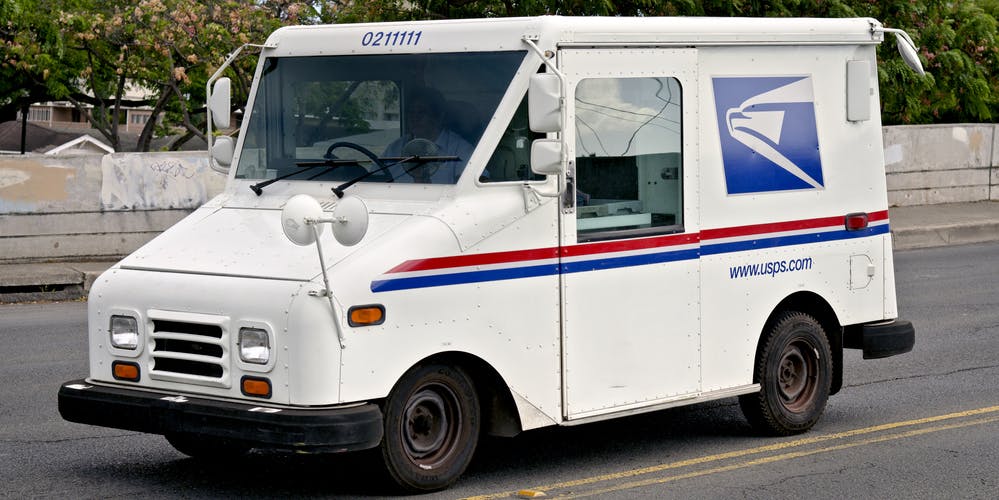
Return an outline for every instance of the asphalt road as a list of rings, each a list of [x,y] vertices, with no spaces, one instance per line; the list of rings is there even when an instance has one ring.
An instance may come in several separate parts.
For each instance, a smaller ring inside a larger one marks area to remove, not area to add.
[[[999,498],[999,243],[896,253],[897,284],[902,316],[915,322],[918,340],[914,352],[890,359],[865,361],[855,352],[847,352],[844,391],[833,397],[819,425],[804,435],[782,439],[754,437],[733,399],[578,427],[534,430],[513,439],[486,440],[465,477],[453,489],[421,498],[508,498],[520,490],[543,491],[550,497],[560,495],[611,498]],[[0,497],[104,498],[249,497],[374,497],[388,492],[364,457],[257,454],[233,463],[202,464],[177,453],[160,437],[62,422],[55,407],[58,384],[86,373],[85,303],[76,302],[0,306],[0,486]]]

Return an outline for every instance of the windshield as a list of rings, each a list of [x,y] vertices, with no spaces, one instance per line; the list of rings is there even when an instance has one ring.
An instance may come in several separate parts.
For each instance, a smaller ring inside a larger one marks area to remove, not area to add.
[[[289,180],[348,181],[373,171],[363,182],[397,182],[456,183],[526,52],[513,52],[332,56],[269,58],[265,61],[236,170],[236,179],[270,179],[290,175]]]

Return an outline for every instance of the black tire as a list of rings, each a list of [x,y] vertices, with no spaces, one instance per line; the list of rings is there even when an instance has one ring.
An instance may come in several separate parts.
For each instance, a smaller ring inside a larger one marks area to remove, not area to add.
[[[465,470],[473,457],[478,441],[481,427],[479,402],[471,378],[460,368],[441,365],[416,366],[403,376],[386,401],[384,411],[385,432],[380,449],[384,466],[391,479],[407,492],[428,492],[446,488],[455,482]]]
[[[783,436],[805,432],[815,425],[823,412],[829,396],[832,376],[832,362],[831,351],[827,337],[821,324],[811,315],[794,311],[781,313],[767,334],[763,347],[759,352],[754,371],[754,382],[759,383],[762,389],[757,393],[740,396],[740,405],[746,418],[755,429],[765,434]]]
[[[192,458],[209,460],[226,459],[243,456],[249,452],[251,447],[241,442],[208,436],[183,433],[165,434],[166,440],[178,451]]]

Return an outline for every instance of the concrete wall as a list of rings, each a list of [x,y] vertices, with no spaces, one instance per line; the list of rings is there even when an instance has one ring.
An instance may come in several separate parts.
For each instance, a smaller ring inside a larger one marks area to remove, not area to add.
[[[186,153],[128,153],[58,157],[40,155],[0,156],[0,264],[43,261],[116,259],[131,252],[224,189],[225,176],[211,170],[204,152]],[[999,201],[999,132],[993,124],[884,127],[884,139],[889,203],[894,206],[919,205],[990,200]]]
[[[114,259],[131,252],[220,192],[224,189],[225,176],[210,169],[205,152],[186,153],[122,153],[106,155],[50,156],[40,155],[0,156],[0,263],[36,262],[41,261]]]
[[[958,124],[952,125],[900,126],[883,128],[889,204],[895,206],[905,206],[992,200],[999,201],[999,132],[995,124]]]

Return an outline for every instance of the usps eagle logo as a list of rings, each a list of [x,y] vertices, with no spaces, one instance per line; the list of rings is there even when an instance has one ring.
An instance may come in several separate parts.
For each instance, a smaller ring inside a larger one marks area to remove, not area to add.
[[[728,194],[744,194],[779,191],[822,189],[824,185],[817,130],[812,79],[809,75],[784,77],[713,77],[713,84],[723,163]]]

